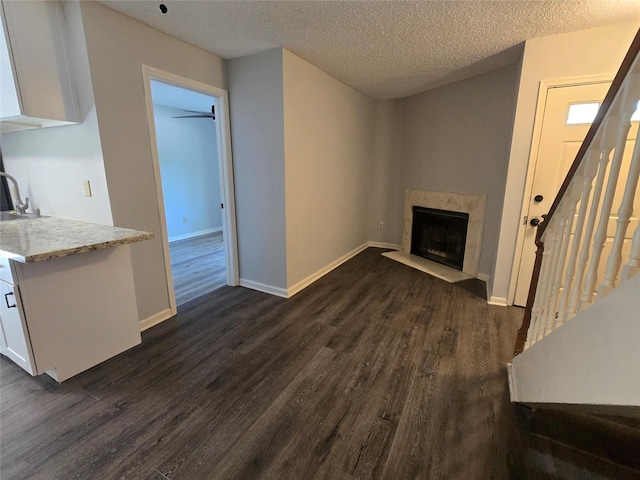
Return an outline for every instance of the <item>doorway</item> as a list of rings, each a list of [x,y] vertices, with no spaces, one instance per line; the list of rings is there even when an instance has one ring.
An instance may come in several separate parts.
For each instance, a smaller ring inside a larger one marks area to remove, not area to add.
[[[548,212],[566,175],[609,88],[610,80],[578,84],[574,82],[566,85],[548,85],[541,89],[540,107],[536,119],[536,126],[539,130],[537,143],[532,149],[527,191],[523,200],[522,223],[520,227],[519,255],[515,260],[515,290],[513,304],[519,306],[526,306],[536,252],[535,239],[538,224],[542,221],[542,215]]]
[[[224,285],[238,285],[237,254],[227,95],[226,91],[144,66],[143,71],[150,138],[153,156],[157,195],[161,216],[162,238],[171,310],[175,315],[178,306]]]

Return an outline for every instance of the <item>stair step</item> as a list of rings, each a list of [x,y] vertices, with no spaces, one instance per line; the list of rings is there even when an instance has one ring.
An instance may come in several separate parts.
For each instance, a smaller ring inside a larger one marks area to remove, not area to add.
[[[528,434],[523,440],[524,461],[528,471],[536,471],[537,475],[530,478],[559,478],[609,478],[640,479],[640,423],[636,419],[632,419],[546,409],[533,410],[521,405],[516,406],[518,419]],[[561,470],[567,475],[558,475]]]

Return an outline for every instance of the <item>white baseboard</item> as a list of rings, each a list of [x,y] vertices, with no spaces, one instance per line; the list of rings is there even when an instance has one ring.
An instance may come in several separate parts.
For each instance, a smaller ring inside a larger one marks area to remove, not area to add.
[[[397,244],[388,243],[374,242],[371,241],[367,243],[369,247],[380,248],[390,249],[398,251],[402,249],[402,246]]]
[[[490,296],[488,301],[487,303],[491,305],[503,306],[507,306],[507,299],[503,297]]]
[[[482,281],[487,282],[489,281],[489,275],[484,273],[479,272],[476,278]]]
[[[172,236],[174,237],[169,237],[168,242],[172,242],[192,238],[213,233],[220,232],[222,231],[222,227],[214,227],[216,228],[207,229],[180,235]]]
[[[258,291],[274,295],[288,299],[287,290],[285,289],[245,279],[240,278],[239,285],[243,287],[249,288]]]
[[[300,281],[291,287],[287,289],[287,297],[289,298],[296,294],[320,278],[355,256],[370,246],[371,246],[369,241],[360,246],[319,270]]]
[[[140,329],[141,332],[146,330],[174,316],[169,308],[165,310],[157,313],[145,319],[139,321]]]

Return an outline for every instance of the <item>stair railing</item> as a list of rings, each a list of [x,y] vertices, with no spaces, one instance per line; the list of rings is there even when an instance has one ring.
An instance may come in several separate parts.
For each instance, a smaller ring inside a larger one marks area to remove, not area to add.
[[[515,349],[517,355],[605,296],[623,282],[640,272],[640,225],[634,225],[633,238],[630,242],[627,235],[634,209],[639,210],[638,182],[640,171],[640,140],[638,136],[638,123],[633,116],[637,109],[640,98],[640,34],[639,30],[607,94],[547,215],[543,215],[544,221],[538,226],[536,241],[537,248],[533,274],[522,325],[518,332]]]

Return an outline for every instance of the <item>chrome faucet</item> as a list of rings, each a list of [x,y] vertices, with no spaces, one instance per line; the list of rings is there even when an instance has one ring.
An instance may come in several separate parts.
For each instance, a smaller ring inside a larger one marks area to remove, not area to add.
[[[19,185],[14,177],[4,172],[0,172],[0,176],[6,177],[8,179],[12,182],[15,188],[15,192],[17,199],[14,206],[16,211],[20,214],[25,214],[29,206],[29,199],[27,196],[24,203],[22,200],[20,194]]]

